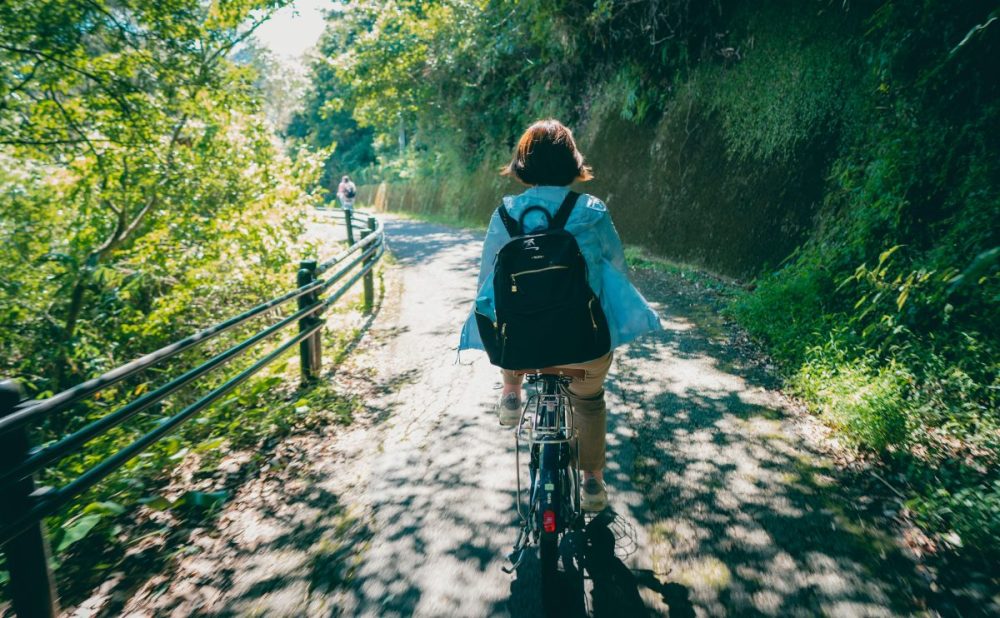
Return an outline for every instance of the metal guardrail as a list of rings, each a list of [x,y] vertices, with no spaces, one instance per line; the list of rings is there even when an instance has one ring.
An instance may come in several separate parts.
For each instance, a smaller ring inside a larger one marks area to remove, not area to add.
[[[381,222],[372,216],[343,209],[348,247],[342,253],[324,262],[303,260],[297,273],[295,289],[194,334],[48,398],[24,402],[21,387],[13,381],[0,382],[0,538],[10,575],[9,589],[15,614],[20,618],[53,617],[58,613],[57,593],[48,563],[50,554],[42,520],[117,470],[117,469],[298,344],[300,349],[302,381],[314,381],[320,374],[322,362],[321,332],[324,322],[320,316],[363,277],[365,314],[372,312],[374,289],[372,269],[384,252],[384,232]],[[27,426],[176,355],[201,344],[291,300],[297,300],[296,311],[161,386],[130,401],[114,411],[40,448],[31,448]],[[35,489],[33,474],[83,449],[88,442],[118,426],[196,380],[220,368],[233,359],[296,323],[299,331],[244,370],[162,422],[124,448],[96,464],[62,487]],[[355,225],[360,229],[360,241],[354,238]]]

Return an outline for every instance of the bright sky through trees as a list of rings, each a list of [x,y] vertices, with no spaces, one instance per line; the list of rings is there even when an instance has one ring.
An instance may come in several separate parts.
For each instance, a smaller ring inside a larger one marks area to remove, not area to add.
[[[257,39],[274,53],[278,59],[287,64],[298,64],[303,54],[316,44],[325,26],[324,13],[336,4],[333,0],[296,0],[280,10],[269,20],[258,28],[255,34]]]

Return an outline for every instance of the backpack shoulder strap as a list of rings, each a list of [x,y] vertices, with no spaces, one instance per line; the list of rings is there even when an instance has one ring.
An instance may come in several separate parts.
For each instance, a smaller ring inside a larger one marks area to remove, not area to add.
[[[511,238],[522,235],[521,229],[519,225],[510,215],[502,203],[497,210],[497,211],[504,226],[508,232]]]
[[[567,194],[555,215],[555,216],[549,229],[563,229],[581,193],[570,190]]]

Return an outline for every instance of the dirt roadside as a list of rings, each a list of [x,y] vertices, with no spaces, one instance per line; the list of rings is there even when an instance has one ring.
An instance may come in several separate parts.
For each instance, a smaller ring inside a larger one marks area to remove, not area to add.
[[[382,308],[354,353],[326,379],[366,400],[365,412],[350,427],[291,437],[282,444],[270,469],[244,486],[210,529],[202,531],[171,573],[152,579],[123,605],[127,616],[449,616],[538,615],[531,560],[513,577],[500,571],[515,536],[513,441],[491,414],[499,376],[482,355],[469,354],[456,364],[457,333],[472,298],[482,234],[389,217],[385,225],[396,264],[387,271]],[[768,369],[718,317],[711,296],[677,275],[637,270],[632,277],[661,314],[665,331],[618,350],[609,379],[609,482],[618,522],[586,539],[589,555],[565,581],[567,615],[622,616],[657,615],[891,616],[921,614],[922,581],[890,533],[888,520],[857,487],[846,486],[823,445],[821,432],[777,391]]]

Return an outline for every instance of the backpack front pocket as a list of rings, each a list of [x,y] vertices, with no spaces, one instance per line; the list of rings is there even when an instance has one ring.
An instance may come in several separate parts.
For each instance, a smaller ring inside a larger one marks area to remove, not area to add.
[[[564,265],[554,265],[546,267],[526,270],[524,270],[510,274],[511,284],[511,293],[518,293],[518,277],[522,277],[522,282],[524,281],[524,277],[532,275],[539,275],[543,273],[551,273],[555,274],[554,271],[564,271],[569,269],[569,267]],[[537,281],[535,281],[535,286],[532,287],[537,287]]]

